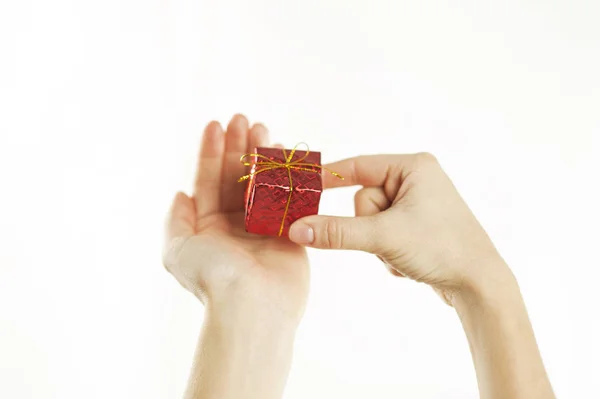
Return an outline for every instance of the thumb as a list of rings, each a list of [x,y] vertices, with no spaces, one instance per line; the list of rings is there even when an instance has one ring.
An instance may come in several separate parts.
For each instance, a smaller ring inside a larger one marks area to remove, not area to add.
[[[195,212],[194,201],[184,193],[179,192],[175,196],[165,222],[165,237],[163,249],[163,264],[168,271],[174,266],[183,247],[188,238],[194,235]]]
[[[326,249],[340,249],[361,250],[373,253],[376,249],[377,239],[377,232],[374,226],[375,222],[373,217],[345,217],[323,216],[316,215],[302,218],[291,225],[288,236],[290,240],[302,245]]]

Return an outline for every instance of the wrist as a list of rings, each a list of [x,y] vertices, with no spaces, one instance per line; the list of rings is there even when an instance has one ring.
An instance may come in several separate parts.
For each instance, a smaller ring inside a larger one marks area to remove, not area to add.
[[[544,369],[536,343],[533,331],[518,284],[509,268],[496,265],[479,278],[470,280],[454,298],[454,305],[467,337],[475,365],[481,397],[524,398],[554,398]]]
[[[218,302],[214,301],[207,304],[205,315],[205,321],[206,323],[217,327],[224,332],[231,332],[244,335],[263,336],[271,336],[294,337],[298,324],[298,320],[284,312],[272,310],[274,309],[253,301],[238,301],[228,300],[224,302]]]
[[[264,373],[270,374],[273,368],[288,368],[291,361],[297,324],[261,313],[255,312],[243,307],[213,307],[206,308],[203,329],[203,334],[205,338],[209,337],[218,342],[220,347],[225,348],[232,367],[238,367],[244,370],[248,363],[260,368]]]
[[[267,323],[298,326],[304,312],[306,301],[305,295],[299,295],[279,287],[266,287],[256,284],[241,284],[217,294],[209,295],[205,303],[208,312],[213,313],[224,319],[234,320],[240,322],[258,320]]]
[[[484,307],[489,306],[494,307],[505,306],[513,302],[517,298],[521,298],[520,292],[517,281],[511,270],[501,257],[498,256],[481,262],[473,267],[468,277],[463,279],[458,289],[453,293],[452,300],[453,305],[460,314],[475,307]]]
[[[292,359],[296,325],[265,314],[252,311],[251,307],[227,304],[217,304],[213,303],[207,304],[200,341],[196,357],[196,366],[189,383],[186,398],[211,398],[230,399],[242,397],[268,399],[281,397]]]

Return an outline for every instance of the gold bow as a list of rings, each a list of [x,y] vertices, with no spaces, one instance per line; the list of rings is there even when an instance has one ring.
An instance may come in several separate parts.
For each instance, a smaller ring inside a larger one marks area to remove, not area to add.
[[[239,178],[237,182],[243,182],[260,173],[271,170],[281,168],[287,169],[290,189],[278,235],[281,236],[284,228],[285,219],[287,215],[293,191],[293,182],[291,169],[308,172],[319,173],[315,168],[328,171],[333,175],[343,180],[342,176],[320,165],[302,162],[310,153],[308,146],[306,143],[297,143],[288,155],[285,149],[282,150],[285,161],[280,161],[271,159],[264,155],[256,153],[245,154],[241,156],[240,161],[244,166],[258,166],[252,172]],[[302,144],[306,147],[306,153],[298,159],[292,162],[293,157],[297,149]],[[248,157],[255,157],[258,159],[252,163],[245,160]]]

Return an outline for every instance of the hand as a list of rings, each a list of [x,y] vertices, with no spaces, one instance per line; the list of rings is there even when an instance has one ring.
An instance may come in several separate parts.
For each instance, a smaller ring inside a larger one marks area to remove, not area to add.
[[[255,147],[268,145],[268,131],[263,125],[257,124],[250,129],[245,116],[237,115],[230,121],[225,134],[218,122],[211,122],[206,128],[203,136],[193,197],[180,193],[176,195],[167,221],[164,265],[184,287],[194,294],[209,308],[216,307],[222,308],[242,307],[250,312],[284,317],[297,323],[302,316],[309,287],[309,270],[307,257],[304,248],[284,238],[260,236],[246,233],[244,227],[244,192],[246,185],[236,180],[249,172],[240,162],[240,155],[253,152]]]
[[[289,234],[290,239],[300,244],[321,248],[363,250],[377,255],[395,275],[404,276],[431,285],[448,304],[452,304],[453,296],[463,288],[477,284],[484,279],[510,278],[511,274],[485,232],[476,219],[434,157],[429,154],[391,155],[365,156],[340,161],[326,166],[344,176],[345,180],[336,179],[324,174],[325,187],[357,185],[365,186],[355,196],[355,218],[323,216],[312,216],[301,219],[291,226]]]

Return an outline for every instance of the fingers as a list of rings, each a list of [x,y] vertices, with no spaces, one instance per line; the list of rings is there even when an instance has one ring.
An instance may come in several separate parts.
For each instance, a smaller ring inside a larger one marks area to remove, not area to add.
[[[371,216],[387,210],[391,203],[387,197],[383,189],[379,187],[366,187],[357,191],[355,195],[355,212],[356,216]],[[393,268],[390,264],[386,262],[382,256],[376,255],[379,260],[383,263],[391,274],[398,277],[405,277],[402,273]]]
[[[203,135],[194,190],[194,196],[196,204],[197,219],[218,211],[220,207],[221,189],[222,168],[224,148],[224,137],[222,128],[218,122],[211,122],[206,127]]]
[[[177,248],[188,238],[195,234],[194,226],[196,222],[194,201],[185,194],[180,192],[174,198],[169,212],[166,219],[165,228],[165,238],[163,259],[165,267],[169,268],[176,260],[178,251]]]
[[[245,168],[240,161],[240,156],[248,152],[249,132],[249,124],[247,118],[242,115],[238,114],[233,117],[229,123],[225,137],[225,155],[223,161],[223,172],[221,185],[222,187],[221,194],[224,213],[243,209],[243,195],[245,188],[244,184],[238,183],[238,178],[245,174]]]
[[[179,191],[174,197],[167,219],[167,238],[172,238],[181,236],[194,235],[195,209],[193,200],[185,194]]]
[[[363,250],[368,252],[377,253],[380,245],[378,240],[379,232],[376,215],[390,207],[390,201],[381,187],[364,187],[355,193],[355,218],[323,216],[312,216],[301,219],[290,226],[289,238],[297,243],[318,248]],[[346,171],[351,172],[354,166],[346,167]],[[342,161],[335,164],[342,165],[347,161]],[[356,176],[356,174],[349,174],[349,176]]]
[[[290,228],[289,235],[290,240],[302,245],[308,245],[316,248],[331,249],[340,249],[361,250],[369,252],[377,252],[378,247],[376,223],[374,217],[344,217],[322,216],[315,215],[303,218],[292,224]]]
[[[389,176],[391,170],[401,170],[407,166],[411,155],[369,155],[351,158],[332,163],[325,165],[327,169],[335,172],[341,175],[344,179],[340,179],[326,172],[323,173],[325,188],[331,188],[356,185],[361,185],[369,187],[374,187],[383,186],[386,180]]]
[[[250,136],[248,142],[248,147],[245,153],[254,153],[257,147],[265,147],[269,145],[268,129],[263,125],[257,122],[250,130]]]
[[[355,216],[371,216],[380,213],[389,207],[391,203],[387,197],[383,189],[379,187],[364,187],[356,192],[354,199],[355,205]]]

